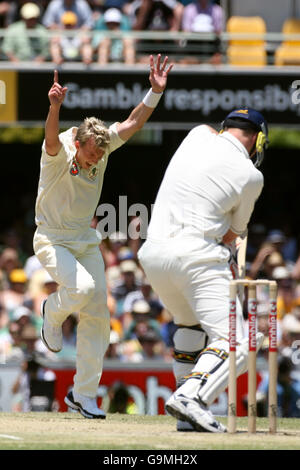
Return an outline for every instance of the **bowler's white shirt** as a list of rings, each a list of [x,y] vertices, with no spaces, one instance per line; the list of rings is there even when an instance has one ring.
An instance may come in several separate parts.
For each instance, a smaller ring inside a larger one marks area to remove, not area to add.
[[[121,146],[125,142],[118,136],[116,123],[109,127],[110,139],[110,143],[105,153],[96,166],[97,173],[94,179],[89,178],[90,170],[80,169],[79,175],[71,175],[70,171],[73,159],[76,153],[76,148],[74,142],[74,135],[77,129],[73,127],[59,135],[62,146],[59,152],[56,156],[51,156],[47,154],[44,141],[42,148],[40,175],[36,205],[36,224],[48,228],[75,230],[90,227],[100,197],[103,184],[104,173],[107,165],[109,154]]]
[[[191,130],[178,149],[171,160],[165,174],[156,198],[148,231],[148,239],[155,241],[177,241],[189,251],[194,247],[199,257],[199,248],[203,253],[203,257],[208,260],[212,244],[218,244],[229,229],[238,234],[242,234],[246,229],[256,201],[260,194],[263,186],[263,176],[254,166],[246,149],[238,139],[228,132],[221,134],[213,134],[206,125],[200,125]],[[228,251],[219,254],[221,258],[228,256]]]

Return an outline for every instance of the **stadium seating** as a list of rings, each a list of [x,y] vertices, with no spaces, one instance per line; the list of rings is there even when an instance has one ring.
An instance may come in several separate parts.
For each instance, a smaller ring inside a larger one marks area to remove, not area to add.
[[[291,39],[284,40],[278,48],[275,53],[275,58],[274,62],[276,66],[293,65],[300,65],[300,35],[299,38],[295,40]],[[282,33],[287,35],[300,34],[300,19],[290,18],[284,22],[282,29]]]
[[[258,35],[261,37],[245,38],[234,38],[229,40],[229,44],[227,50],[227,58],[228,64],[238,66],[265,66],[267,62],[266,43],[263,35],[266,33],[266,25],[264,20],[260,17],[247,17],[233,16],[228,19],[226,29],[229,34],[249,34]]]

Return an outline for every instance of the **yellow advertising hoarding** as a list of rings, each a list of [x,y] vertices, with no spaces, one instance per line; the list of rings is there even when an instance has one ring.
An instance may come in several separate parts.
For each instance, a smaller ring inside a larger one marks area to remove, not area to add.
[[[13,122],[17,121],[17,71],[0,71],[0,123]]]

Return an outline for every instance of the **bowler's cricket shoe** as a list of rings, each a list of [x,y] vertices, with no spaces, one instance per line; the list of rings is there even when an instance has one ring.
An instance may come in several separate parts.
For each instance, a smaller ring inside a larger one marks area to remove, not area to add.
[[[80,394],[70,391],[65,398],[64,401],[69,407],[75,410],[80,412],[85,418],[92,419],[105,419],[106,417],[105,413],[100,409],[98,408],[96,398],[92,398],[84,396]]]
[[[223,433],[226,432],[226,428],[214,418],[212,414],[205,406],[200,404],[199,401],[181,394],[174,393],[166,403],[166,410],[169,414],[178,419],[183,421],[187,421],[196,431],[201,432]]]
[[[195,432],[196,430],[189,422],[178,419],[177,422],[177,431],[180,432]]]
[[[41,331],[41,337],[42,341],[47,348],[51,351],[57,353],[62,349],[63,338],[62,333],[62,327],[53,325],[49,320],[49,317],[46,312],[45,309],[46,300],[44,300],[41,305],[41,315],[43,319],[43,323]]]

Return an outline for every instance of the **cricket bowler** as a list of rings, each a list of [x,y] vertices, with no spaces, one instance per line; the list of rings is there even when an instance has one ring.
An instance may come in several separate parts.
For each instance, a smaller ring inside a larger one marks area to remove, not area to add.
[[[65,132],[59,133],[59,118],[60,110],[68,89],[59,84],[58,72],[54,70],[54,81],[48,94],[50,107],[45,126],[45,137],[42,147],[38,193],[36,203],[36,223],[37,227],[34,237],[34,250],[37,257],[51,276],[59,285],[57,292],[50,295],[40,308],[43,321],[41,339],[50,351],[59,352],[62,347],[62,323],[73,312],[79,313],[79,321],[77,331],[76,373],[74,377],[74,387],[65,398],[65,403],[70,407],[80,412],[85,418],[105,418],[105,414],[97,405],[96,397],[103,366],[103,358],[109,343],[110,329],[110,317],[107,305],[104,264],[99,248],[100,241],[96,231],[90,225],[100,199],[104,175],[109,155],[143,127],[152,114],[162,95],[167,83],[167,77],[174,64],[168,64],[168,58],[161,59],[160,53],[155,59],[150,55],[150,70],[149,79],[151,88],[142,101],[133,110],[125,121],[113,123],[108,129],[101,120],[92,117],[88,118],[78,127],[72,127]]]
[[[200,125],[191,130],[179,147],[170,162],[157,195],[146,239],[138,254],[140,262],[152,286],[172,315],[178,328],[174,336],[174,356],[173,369],[178,388],[166,403],[166,411],[178,420],[177,429],[210,432],[226,432],[225,428],[210,412],[209,407],[227,386],[229,371],[228,351],[229,323],[229,283],[232,278],[232,272],[229,265],[230,253],[228,246],[245,233],[256,201],[263,189],[263,175],[257,168],[261,164],[268,141],[267,123],[261,114],[254,109],[244,108],[232,111],[225,119],[220,133],[206,125]],[[244,337],[241,305],[238,310],[237,331],[237,375],[247,371],[248,340]],[[258,345],[264,336],[258,333]]]

